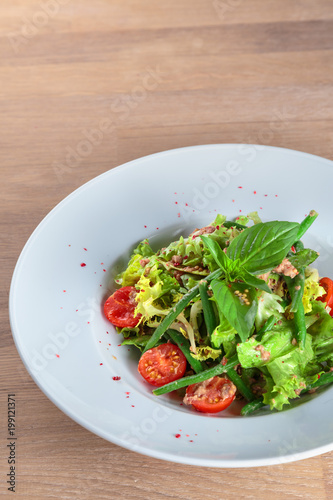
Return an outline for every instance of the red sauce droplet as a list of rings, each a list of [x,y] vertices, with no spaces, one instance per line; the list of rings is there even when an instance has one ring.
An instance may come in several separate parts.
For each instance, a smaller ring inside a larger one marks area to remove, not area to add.
[[[239,189],[242,189],[242,186],[238,186]]]
[[[82,248],[86,251],[87,251],[87,248]]]
[[[144,225],[144,228],[147,228],[147,225]]]
[[[55,357],[60,358],[60,355],[58,354],[55,355],[57,356]]]
[[[177,439],[181,437],[181,435],[179,434],[175,434],[175,436]]]
[[[193,440],[189,440],[189,442],[193,442]]]
[[[176,204],[178,204],[177,200],[175,203]]]
[[[66,292],[66,290],[63,290],[63,292]]]
[[[136,406],[132,405],[130,406],[134,408]]]
[[[86,263],[81,263],[81,265],[80,263],[81,267],[86,267]]]
[[[121,380],[121,377],[120,376],[114,376],[111,378],[115,381],[117,381]]]
[[[253,194],[257,194],[257,192],[255,191],[253,191]]]
[[[103,272],[106,272],[106,269],[103,269]]]
[[[102,364],[104,363],[100,363],[100,366],[104,365]]]

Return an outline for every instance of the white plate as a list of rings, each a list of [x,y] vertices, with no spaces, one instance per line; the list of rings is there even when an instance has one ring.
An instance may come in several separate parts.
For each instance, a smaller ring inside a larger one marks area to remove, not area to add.
[[[176,396],[153,397],[150,389],[137,373],[138,351],[118,346],[122,340],[102,314],[102,302],[113,286],[113,277],[126,263],[132,247],[145,237],[151,237],[154,245],[161,245],[212,221],[218,211],[230,218],[256,210],[264,220],[280,220],[301,221],[312,208],[321,214],[304,239],[305,243],[322,252],[318,264],[321,275],[333,276],[331,208],[333,172],[331,161],[296,151],[260,146],[238,145],[208,145],[168,151],[136,160],[105,173],[81,187],[56,206],[35,230],[23,250],[14,272],[10,294],[10,317],[13,334],[18,351],[29,372],[44,393],[63,411],[78,423],[100,436],[123,447],[158,458],[194,465],[224,467],[243,467],[282,463],[310,457],[333,449],[332,389],[326,390],[288,411],[244,418],[235,415],[237,408],[214,416],[201,414],[181,405]]]

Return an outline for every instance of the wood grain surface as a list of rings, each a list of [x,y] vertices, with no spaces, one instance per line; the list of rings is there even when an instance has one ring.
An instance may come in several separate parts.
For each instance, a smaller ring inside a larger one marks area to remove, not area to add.
[[[0,3],[0,119],[1,295],[0,393],[1,399],[1,433],[0,494],[9,497],[7,486],[7,393],[15,393],[17,409],[17,466],[16,497],[27,499],[191,499],[333,499],[333,453],[289,464],[260,468],[232,470],[185,466],[145,457],[102,440],[70,420],[41,392],[26,372],[14,346],[8,319],[8,298],[11,276],[22,247],[35,227],[58,202],[80,185],[112,167],[144,155],[172,148],[207,143],[260,143],[296,149],[333,159],[333,0],[156,0],[13,0]],[[91,146],[88,152],[84,149],[83,142],[89,134]]]

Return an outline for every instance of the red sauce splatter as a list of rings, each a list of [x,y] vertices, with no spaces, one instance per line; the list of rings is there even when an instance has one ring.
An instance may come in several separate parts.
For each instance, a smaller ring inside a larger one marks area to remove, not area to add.
[[[131,393],[129,392],[125,392],[125,394],[129,395]]]
[[[106,272],[106,269],[103,269],[103,272]]]
[[[175,438],[177,438],[177,439],[181,437],[181,435],[179,434],[175,434]]]
[[[188,203],[185,203],[185,206],[188,206]]]
[[[181,216],[180,211],[177,215],[179,219]]]
[[[81,267],[86,267],[86,263],[81,263],[81,265],[80,263]]]
[[[147,225],[144,225],[144,228],[147,228]]]
[[[278,197],[277,193],[276,195],[275,193],[275,197]]]
[[[104,363],[100,363],[100,366],[104,365],[102,364]]]
[[[111,378],[115,381],[117,381],[121,380],[121,377],[120,376],[114,376]]]
[[[234,198],[232,201],[233,202],[235,202]]]
[[[189,442],[193,442],[193,440],[189,440]]]
[[[263,196],[267,197],[269,195],[266,194]]]
[[[63,290],[63,292],[66,292],[66,290]]]
[[[71,247],[70,243],[68,246],[69,247]]]
[[[190,437],[187,433],[186,436],[186,437]]]
[[[57,356],[55,357],[60,358],[60,355],[58,354],[55,355]]]
[[[240,189],[244,188],[242,186],[238,186],[239,190]]]
[[[135,406],[136,405],[132,405],[130,406],[134,408]]]
[[[159,227],[156,227],[156,230],[159,230]]]
[[[253,191],[253,194],[257,194],[257,192],[255,191]]]
[[[86,251],[87,251],[87,248],[82,248]]]
[[[175,204],[178,204],[177,200],[176,202],[175,200]]]
[[[260,207],[258,207],[262,210],[264,208]]]
[[[239,211],[240,212],[242,212],[241,208]]]

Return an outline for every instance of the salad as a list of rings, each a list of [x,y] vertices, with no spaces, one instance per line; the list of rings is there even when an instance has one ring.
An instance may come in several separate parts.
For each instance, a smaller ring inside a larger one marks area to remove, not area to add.
[[[226,409],[236,398],[245,400],[241,415],[246,415],[266,405],[272,410],[282,410],[294,399],[306,392],[315,392],[318,387],[333,382],[333,283],[328,277],[320,278],[317,270],[309,266],[319,257],[317,252],[304,246],[301,239],[318,215],[314,210],[300,223],[284,221],[262,222],[256,211],[231,221],[219,214],[212,223],[194,231],[186,238],[182,237],[157,251],[152,249],[147,238],[134,249],[127,268],[116,277],[118,288],[105,302],[104,311],[107,318],[124,338],[122,345],[134,345],[142,352],[137,369],[145,381],[155,387],[153,393],[158,396],[182,388],[184,403],[202,412],[216,413]]]

